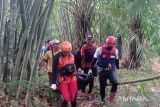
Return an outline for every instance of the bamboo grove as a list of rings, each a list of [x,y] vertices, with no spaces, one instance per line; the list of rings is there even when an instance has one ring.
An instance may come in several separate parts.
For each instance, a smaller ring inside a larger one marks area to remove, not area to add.
[[[158,16],[160,8],[159,4],[159,0],[0,0],[0,79],[3,81],[0,83],[16,82],[15,87],[17,91],[14,97],[19,100],[23,96],[25,100],[25,103],[28,107],[30,95],[30,87],[32,87],[33,82],[36,77],[38,77],[37,65],[39,60],[40,54],[41,44],[44,39],[48,39],[57,38],[61,40],[65,39],[70,40],[74,44],[75,48],[77,44],[84,41],[87,33],[93,33],[95,41],[99,44],[103,43],[106,36],[112,34],[117,36],[118,40],[118,48],[120,52],[120,58],[124,59],[124,66],[129,69],[136,68],[140,67],[141,63],[145,62],[147,58],[146,52],[151,51],[151,54],[154,53],[158,55],[160,51],[159,39],[159,25],[160,21]],[[22,85],[25,81],[27,85],[25,89]],[[26,95],[22,96],[24,92]]]
[[[1,27],[1,43],[1,71],[0,69],[3,82],[15,81],[28,80],[28,86],[32,85],[31,84],[32,79],[35,77],[36,73],[37,63],[39,56],[40,46],[41,42],[44,38],[45,31],[47,27],[48,19],[51,13],[53,5],[54,5],[54,0],[47,0],[49,1],[41,0],[11,0],[10,2],[5,0],[0,0],[2,9],[1,10],[1,21],[0,19]],[[19,99],[22,94],[22,90],[24,90],[21,86],[21,84],[17,85],[18,91],[15,98]],[[28,90],[30,89],[26,89],[27,93],[26,98],[26,104],[29,96]],[[7,11],[8,7],[6,6],[10,6],[9,13],[7,16],[5,15]]]

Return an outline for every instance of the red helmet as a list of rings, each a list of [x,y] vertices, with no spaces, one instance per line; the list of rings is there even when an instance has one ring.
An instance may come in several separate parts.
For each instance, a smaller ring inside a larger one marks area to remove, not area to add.
[[[68,52],[72,51],[72,47],[71,43],[67,41],[63,41],[60,45],[60,48],[62,52]]]
[[[113,36],[108,36],[106,40],[107,47],[108,46],[115,46],[116,44],[116,38]]]

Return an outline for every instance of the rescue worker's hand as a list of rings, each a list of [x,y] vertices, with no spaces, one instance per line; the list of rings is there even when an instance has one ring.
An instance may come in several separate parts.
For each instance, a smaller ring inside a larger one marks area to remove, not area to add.
[[[52,84],[51,87],[51,89],[56,90],[57,88],[56,84]]]
[[[92,70],[90,69],[89,68],[88,74],[92,74]]]
[[[112,69],[112,65],[110,63],[108,66],[108,70]]]
[[[81,72],[83,70],[80,68],[78,68],[78,72]]]

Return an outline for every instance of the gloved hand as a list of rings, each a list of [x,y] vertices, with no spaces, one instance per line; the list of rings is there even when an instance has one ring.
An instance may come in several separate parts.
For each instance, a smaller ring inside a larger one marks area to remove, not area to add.
[[[109,71],[112,67],[112,65],[110,63],[108,66]]]
[[[78,68],[78,72],[81,72],[83,70],[80,68]]]
[[[56,90],[57,88],[56,84],[52,84],[51,87],[51,89]]]
[[[92,74],[92,69],[89,69],[88,74]]]

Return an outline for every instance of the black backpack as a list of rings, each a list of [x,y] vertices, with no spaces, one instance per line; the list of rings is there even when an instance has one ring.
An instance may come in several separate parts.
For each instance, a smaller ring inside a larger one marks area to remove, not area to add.
[[[63,75],[69,76],[73,74],[76,69],[75,64],[67,64],[63,66],[59,71],[60,74]]]

